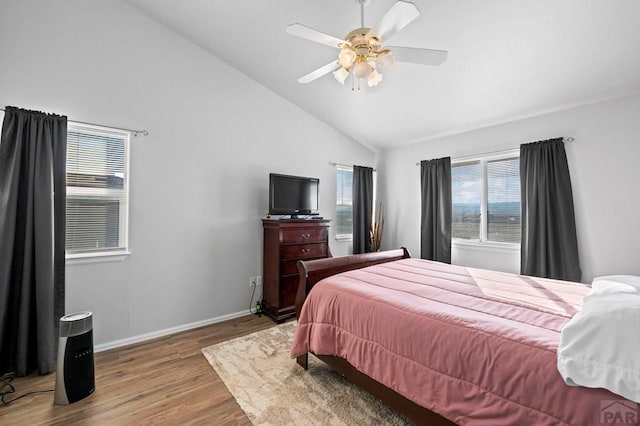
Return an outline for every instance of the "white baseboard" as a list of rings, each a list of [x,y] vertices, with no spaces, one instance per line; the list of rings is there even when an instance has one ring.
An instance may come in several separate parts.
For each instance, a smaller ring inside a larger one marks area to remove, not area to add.
[[[204,320],[191,323],[168,328],[127,338],[99,344],[94,346],[94,352],[99,352],[143,342],[149,340],[192,329],[216,323],[221,322],[251,314],[250,310],[242,311]]]

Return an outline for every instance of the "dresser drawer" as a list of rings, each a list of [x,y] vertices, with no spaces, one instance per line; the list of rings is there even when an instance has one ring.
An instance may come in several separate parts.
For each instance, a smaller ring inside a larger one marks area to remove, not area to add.
[[[297,274],[298,273],[297,266],[297,259],[293,259],[291,260],[283,260],[280,264],[280,274],[281,276]]]
[[[294,305],[298,287],[299,285],[299,275],[296,274],[291,276],[283,277],[280,283],[280,305],[285,307]]]
[[[285,246],[281,246],[281,250],[282,260],[297,259],[306,259],[322,257],[327,257],[327,245],[324,243],[318,243],[316,244],[302,244]]]
[[[328,231],[326,227],[310,229],[299,229],[283,230],[282,232],[283,244],[289,244],[315,242],[323,242],[327,241],[328,235]]]

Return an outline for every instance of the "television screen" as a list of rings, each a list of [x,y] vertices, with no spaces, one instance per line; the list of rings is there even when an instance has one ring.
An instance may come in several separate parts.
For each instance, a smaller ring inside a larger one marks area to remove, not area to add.
[[[319,187],[319,179],[315,178],[285,175],[272,173],[269,176],[269,213],[275,215],[305,215],[318,213]]]

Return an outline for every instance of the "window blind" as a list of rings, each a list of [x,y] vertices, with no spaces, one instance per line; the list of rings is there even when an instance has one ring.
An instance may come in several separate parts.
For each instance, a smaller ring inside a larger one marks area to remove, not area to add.
[[[68,254],[91,253],[126,249],[126,235],[125,237],[127,196],[126,185],[126,160],[128,135],[78,127],[69,125],[67,143],[67,199],[66,216],[66,250]]]
[[[125,140],[114,136],[86,133],[69,130],[67,138],[67,186],[124,189],[125,156]]]
[[[119,222],[120,201],[116,199],[67,198],[67,232],[66,249],[71,252],[77,252],[100,251],[120,248],[119,241]]]
[[[521,200],[520,187],[519,158],[514,158],[503,160],[487,161],[487,188],[488,192],[487,203],[487,240],[492,241],[514,243],[520,243],[521,229]]]
[[[353,231],[353,214],[352,199],[353,171],[351,168],[337,167],[337,175],[336,210],[336,236],[351,236]]]
[[[452,237],[473,240],[480,240],[482,183],[481,176],[481,162],[471,162],[452,166]]]

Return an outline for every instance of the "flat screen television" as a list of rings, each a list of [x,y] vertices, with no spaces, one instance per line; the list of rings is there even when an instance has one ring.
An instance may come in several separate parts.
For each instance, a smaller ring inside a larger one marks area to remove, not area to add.
[[[274,215],[291,215],[292,219],[300,215],[318,215],[319,190],[319,179],[317,178],[294,176],[274,173],[270,173],[269,178],[269,214]]]

